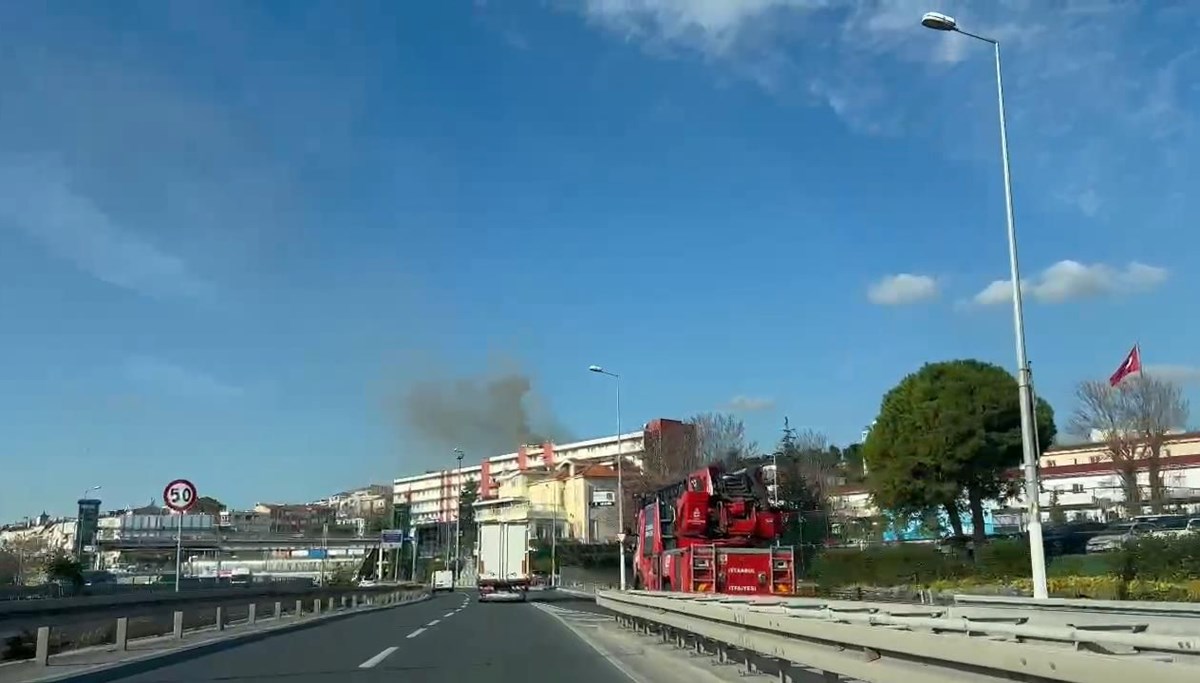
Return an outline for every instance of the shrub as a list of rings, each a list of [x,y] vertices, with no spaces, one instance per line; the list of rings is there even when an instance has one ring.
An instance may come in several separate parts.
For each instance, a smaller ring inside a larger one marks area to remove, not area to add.
[[[975,551],[975,575],[981,578],[1006,579],[1028,576],[1030,572],[1031,562],[1029,546],[1026,540],[1019,539],[999,539],[984,545]]]
[[[959,555],[943,552],[933,545],[915,544],[901,544],[892,546],[874,547],[862,550],[844,549],[830,549],[818,555],[813,568],[813,577],[821,586],[856,585],[884,586],[907,585],[927,585],[933,581],[959,578],[968,574],[968,566]]]
[[[930,544],[903,544],[857,549],[833,549],[820,553],[813,568],[813,578],[824,587],[855,585],[879,587],[900,586],[945,586],[947,591],[957,587],[990,585],[1009,590],[1029,590],[1030,556],[1027,541],[999,538],[975,550],[975,563],[966,560],[962,554],[948,553]],[[1200,534],[1183,537],[1146,537],[1112,553],[1056,557],[1048,567],[1051,593],[1063,597],[1087,597],[1101,599],[1200,600]]]

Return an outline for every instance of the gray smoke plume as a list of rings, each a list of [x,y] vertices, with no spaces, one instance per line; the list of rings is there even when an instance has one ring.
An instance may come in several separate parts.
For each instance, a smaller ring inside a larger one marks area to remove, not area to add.
[[[420,438],[447,448],[459,447],[464,449],[472,460],[515,451],[520,444],[539,444],[547,440],[560,442],[569,438],[565,430],[534,398],[530,378],[520,372],[510,372],[492,377],[443,381],[424,381],[413,384],[403,400],[405,420]]]

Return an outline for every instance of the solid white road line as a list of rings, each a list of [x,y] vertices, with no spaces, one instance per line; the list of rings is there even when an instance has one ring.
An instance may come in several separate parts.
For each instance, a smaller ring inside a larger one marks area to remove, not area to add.
[[[387,648],[359,665],[359,668],[373,668],[389,656],[399,648],[394,646]]]
[[[409,639],[414,638],[418,636],[422,633],[426,631],[426,628],[422,627],[415,630],[405,637]]]

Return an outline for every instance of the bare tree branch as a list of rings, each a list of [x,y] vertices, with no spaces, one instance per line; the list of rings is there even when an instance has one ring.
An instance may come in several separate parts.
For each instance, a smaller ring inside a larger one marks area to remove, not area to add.
[[[1130,511],[1139,511],[1143,496],[1137,480],[1139,469],[1145,467],[1149,476],[1149,502],[1155,511],[1160,511],[1167,495],[1162,481],[1160,457],[1166,434],[1184,426],[1189,415],[1189,405],[1179,386],[1171,381],[1150,376],[1137,375],[1126,379],[1115,388],[1103,381],[1087,381],[1080,383],[1076,390],[1077,406],[1070,422],[1071,432],[1090,440],[1096,437],[1105,445],[1115,471],[1121,478],[1126,504]]]
[[[719,462],[732,465],[754,456],[757,449],[755,443],[747,438],[742,420],[733,415],[721,413],[704,413],[692,417],[689,421],[695,427],[698,455],[701,462],[705,464]]]

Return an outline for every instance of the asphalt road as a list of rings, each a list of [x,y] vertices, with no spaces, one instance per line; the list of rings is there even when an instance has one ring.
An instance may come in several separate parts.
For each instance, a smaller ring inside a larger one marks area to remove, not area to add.
[[[475,683],[526,683],[537,680],[566,681],[573,683],[628,683],[628,678],[556,619],[549,609],[530,603],[478,603],[474,593],[452,593],[412,605],[355,616],[310,628],[284,633],[113,680],[123,683],[192,683],[213,682],[330,683],[346,681],[393,681],[441,683],[460,680]],[[592,612],[599,608],[585,599],[547,595],[536,598],[562,608]]]

